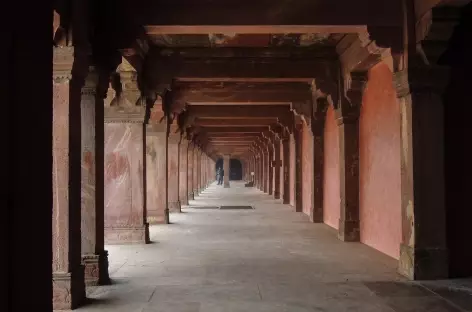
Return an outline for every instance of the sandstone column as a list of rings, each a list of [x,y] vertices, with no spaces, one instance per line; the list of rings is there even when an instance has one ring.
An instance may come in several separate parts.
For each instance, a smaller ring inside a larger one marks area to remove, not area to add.
[[[323,206],[324,160],[324,132],[326,113],[328,106],[327,98],[320,98],[316,100],[316,104],[314,110],[314,117],[311,125],[313,136],[313,180],[314,184],[313,203],[313,211],[312,222],[319,223],[323,223]]]
[[[290,204],[290,180],[291,182],[290,175],[290,137],[288,133],[282,137],[283,161],[283,204],[291,205]]]
[[[81,240],[82,257],[82,261],[85,267],[85,281],[86,285],[92,285],[105,284],[109,282],[107,253],[104,248],[104,202],[102,197],[104,188],[103,179],[104,124],[103,115],[103,100],[99,100],[97,96],[97,88],[99,80],[99,76],[93,67],[91,67],[85,80],[85,84],[82,88],[81,107],[81,181],[81,220],[82,242]]]
[[[400,251],[399,272],[411,279],[439,279],[448,277],[448,251],[446,245],[446,207],[445,203],[444,130],[444,109],[441,96],[447,80],[448,72],[447,68],[433,67],[423,67],[419,65],[394,74],[401,115],[401,167],[402,211],[403,236]]]
[[[194,150],[193,165],[193,190],[194,196],[198,196],[199,194],[199,148],[196,144]]]
[[[167,187],[168,197],[168,208],[170,212],[181,212],[181,205],[179,197],[179,188],[180,184],[179,179],[179,148],[181,137],[181,133],[176,120],[171,123],[168,138],[167,153],[168,166],[167,164],[168,176],[168,183]]]
[[[303,212],[302,184],[302,156],[303,158],[302,151],[302,123],[297,123],[294,132],[295,163],[295,178],[294,182],[295,208],[294,206],[296,212]]]
[[[189,142],[186,138],[182,138],[180,145],[179,156],[180,159],[179,164],[180,177],[179,178],[179,197],[181,205],[188,205],[188,167],[188,154]]]
[[[81,78],[71,75],[74,58],[74,49],[70,47],[54,48],[53,65],[53,169],[52,175],[53,181],[52,245],[53,249],[52,275],[53,285],[53,309],[58,310],[73,309],[79,306],[85,298],[84,268],[81,264],[81,117],[81,89],[83,82]],[[80,55],[75,55],[76,63]]]
[[[262,146],[263,168],[262,173],[263,173],[262,188],[262,189],[264,193],[268,193],[269,168],[270,166],[269,161],[269,157],[268,144],[263,141],[261,142]]]
[[[188,155],[187,161],[188,161],[187,175],[187,179],[188,185],[187,183],[188,195],[188,199],[190,200],[194,200],[194,176],[193,178],[194,172],[194,153],[195,147],[194,143],[190,141],[188,145],[188,151],[187,155]]]
[[[344,98],[341,102],[341,106],[336,110],[339,135],[339,148],[340,178],[340,215],[338,235],[339,239],[349,242],[356,242],[360,240],[359,201],[359,121],[360,107],[362,104],[362,95],[366,79],[363,75],[352,75],[352,89],[348,90],[349,102]]]
[[[229,154],[225,154],[223,158],[224,176],[224,188],[230,188],[230,179],[229,181],[230,173],[230,160],[231,156]]]
[[[167,173],[167,118],[164,117],[161,104],[156,102],[152,120],[146,127],[146,191],[147,221],[151,224],[169,224],[169,211],[167,203],[167,186],[168,182]],[[160,119],[160,123],[156,122]],[[159,114],[155,111],[158,110]]]
[[[273,195],[273,182],[274,177],[273,166],[274,153],[273,146],[271,140],[267,140],[268,154],[268,168],[267,166],[268,173],[268,184],[267,186],[269,195]]]
[[[149,243],[149,232],[144,203],[144,169],[144,121],[146,108],[137,86],[137,73],[128,69],[131,67],[125,63],[119,67],[122,86],[122,91],[117,93],[116,97],[112,102],[109,107],[105,107],[105,218],[105,239],[108,244]]]
[[[280,157],[281,151],[280,147],[281,143],[280,139],[277,137],[275,137],[274,148],[274,198],[276,199],[280,199],[280,181],[281,173],[280,175],[281,169],[281,159]]]

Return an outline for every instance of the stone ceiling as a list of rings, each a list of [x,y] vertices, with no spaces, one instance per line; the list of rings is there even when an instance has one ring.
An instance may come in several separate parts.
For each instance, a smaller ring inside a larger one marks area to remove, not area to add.
[[[335,46],[342,38],[344,34],[314,33],[308,34],[154,34],[150,35],[150,39],[153,45],[160,47],[243,47],[249,48],[266,47],[303,47],[326,46]]]

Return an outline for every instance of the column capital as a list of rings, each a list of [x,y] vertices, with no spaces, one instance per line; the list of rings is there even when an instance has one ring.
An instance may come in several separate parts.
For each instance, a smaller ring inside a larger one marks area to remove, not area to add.
[[[413,93],[430,92],[439,93],[439,94],[443,93],[449,80],[449,73],[450,71],[448,67],[438,66],[416,66],[393,73],[393,82],[398,98],[403,98]]]
[[[89,66],[88,72],[86,78],[85,76],[84,84],[82,87],[81,92],[82,96],[94,96],[97,94],[97,90],[99,81],[99,74],[96,70],[94,66]]]
[[[74,61],[74,47],[57,47],[53,49],[53,77],[52,75],[53,82],[58,84],[63,83],[67,83],[71,80],[72,76],[72,68]]]

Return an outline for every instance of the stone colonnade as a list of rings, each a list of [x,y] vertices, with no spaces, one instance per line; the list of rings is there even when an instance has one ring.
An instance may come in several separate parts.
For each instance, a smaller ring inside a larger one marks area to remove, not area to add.
[[[214,160],[208,156],[200,145],[186,138],[181,132],[175,121],[163,113],[161,104],[158,99],[154,105],[153,118],[146,119],[146,101],[138,88],[136,72],[123,66],[119,71],[121,87],[116,94],[109,86],[109,75],[91,66],[85,66],[78,71],[71,68],[79,66],[81,54],[72,47],[54,48],[53,95],[53,202],[52,231],[53,259],[52,263],[53,297],[53,309],[58,310],[75,309],[84,302],[86,285],[106,285],[109,281],[107,252],[104,244],[145,244],[150,242],[149,224],[169,223],[169,212],[180,212],[183,205],[188,205],[189,200],[202,191],[214,180]]]
[[[339,99],[339,103],[335,105],[326,97],[317,97],[312,104],[303,107],[293,106],[293,123],[287,123],[280,129],[271,127],[271,133],[264,133],[255,141],[245,160],[256,174],[254,186],[276,199],[280,199],[282,203],[291,205],[294,211],[306,213],[313,223],[324,223],[324,218],[325,156],[325,123],[328,107],[332,106],[337,134],[337,161],[339,165],[339,176],[337,188],[339,189],[339,216],[337,228],[339,239],[346,242],[360,242],[360,197],[359,140],[360,114],[367,75],[352,75],[352,86],[348,91],[349,99]],[[446,278],[448,274],[448,265],[446,243],[444,185],[444,147],[442,141],[443,131],[443,113],[441,103],[437,95],[441,94],[443,86],[428,85],[423,89],[420,81],[412,81],[406,70],[393,73],[392,80],[394,84],[401,115],[400,141],[401,145],[401,209],[402,213],[401,222],[402,241],[400,247],[398,272],[411,279],[429,279]],[[434,68],[440,73],[442,69]]]

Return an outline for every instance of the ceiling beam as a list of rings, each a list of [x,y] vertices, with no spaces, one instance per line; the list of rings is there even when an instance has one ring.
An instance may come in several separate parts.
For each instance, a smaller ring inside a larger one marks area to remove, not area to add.
[[[295,1],[273,0],[236,0],[214,1],[174,0],[172,1],[147,1],[138,12],[136,19],[143,25],[153,25],[145,28],[148,33],[200,34],[217,33],[328,33],[352,32],[359,26],[367,25],[384,26],[400,26],[402,21],[401,2],[388,0],[358,0],[354,1],[336,0],[303,0]]]
[[[233,119],[229,118],[213,119],[206,119],[201,117],[196,119],[193,123],[193,125],[198,126],[224,127],[233,126],[268,126],[273,125],[277,123],[277,118],[263,118],[241,119]]]
[[[268,127],[261,126],[255,127],[249,127],[243,126],[245,127],[206,127],[202,128],[204,132],[210,135],[212,133],[261,133],[268,130]]]
[[[187,109],[187,114],[190,116],[211,118],[209,117],[218,118],[244,118],[248,119],[253,118],[266,118],[271,117],[273,118],[284,117],[292,113],[289,105],[276,105],[272,106],[260,105],[253,105],[249,106],[245,105],[237,105],[224,107],[220,106],[190,105]]]

